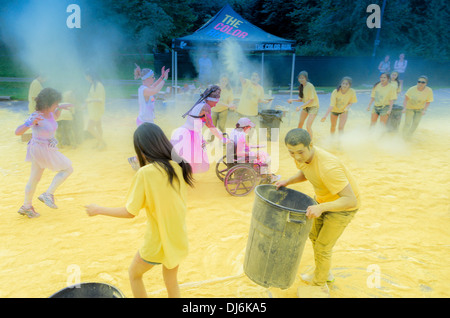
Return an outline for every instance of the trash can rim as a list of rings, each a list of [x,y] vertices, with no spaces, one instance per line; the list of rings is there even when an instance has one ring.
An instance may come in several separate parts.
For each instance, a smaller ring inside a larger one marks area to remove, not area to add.
[[[93,281],[89,282],[82,282],[68,286],[65,287],[59,290],[52,294],[49,298],[53,298],[55,296],[59,294],[65,290],[72,288],[78,288],[75,286],[80,286],[85,285],[83,286],[90,285],[100,285],[109,287],[113,289],[119,293],[122,297],[125,297],[121,290],[120,290],[116,287],[110,284],[102,282],[96,282]]]
[[[261,195],[258,190],[265,187],[270,187],[274,188],[275,186],[271,184],[262,184],[255,187],[255,194],[266,203],[267,203],[277,208],[290,211],[292,212],[301,213],[306,213],[306,211],[304,210],[300,210],[288,207],[283,206],[270,201],[266,198]],[[283,191],[300,193],[310,198],[310,197],[303,193],[286,187],[283,187]],[[311,199],[315,204],[315,200],[311,198]]]

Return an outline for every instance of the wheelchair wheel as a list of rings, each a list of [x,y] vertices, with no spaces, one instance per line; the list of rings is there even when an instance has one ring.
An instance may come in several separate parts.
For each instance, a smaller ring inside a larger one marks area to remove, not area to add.
[[[259,183],[259,178],[253,167],[245,164],[238,164],[229,169],[224,179],[224,184],[227,192],[234,196],[244,196],[251,192]]]
[[[226,162],[226,155],[222,157],[224,158],[219,159],[216,165],[216,174],[218,178],[222,181],[224,181],[224,179],[229,169],[229,168]]]

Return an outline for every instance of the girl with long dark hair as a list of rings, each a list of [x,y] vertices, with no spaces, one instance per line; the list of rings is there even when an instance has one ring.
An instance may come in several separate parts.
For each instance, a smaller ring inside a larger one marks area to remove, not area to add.
[[[177,275],[179,265],[188,253],[188,242],[185,217],[187,210],[187,187],[193,186],[192,167],[180,158],[160,127],[151,123],[143,123],[136,130],[134,134],[134,146],[140,167],[133,179],[127,195],[125,207],[110,208],[92,204],[86,206],[86,211],[89,216],[102,215],[123,218],[132,218],[138,215],[143,208],[147,216],[147,228],[142,246],[136,254],[129,269],[129,276],[131,287],[134,297],[139,298],[148,297],[143,281],[143,275],[155,266],[162,264],[163,276],[169,297],[180,297]]]
[[[177,152],[182,156],[184,160],[191,164],[194,173],[202,173],[209,170],[209,160],[206,148],[206,143],[203,137],[202,132],[203,125],[208,127],[210,132],[221,141],[225,143],[229,142],[215,126],[212,119],[211,108],[216,106],[219,101],[221,94],[221,88],[216,85],[211,85],[203,92],[195,104],[182,116],[187,118],[185,124],[174,131],[171,137],[171,142],[174,146]]]
[[[339,125],[338,129],[339,133],[343,132],[348,116],[348,111],[351,105],[357,102],[357,99],[355,90],[351,88],[352,83],[352,79],[349,77],[343,77],[339,86],[332,92],[330,100],[330,106],[326,113],[320,121],[324,122],[330,112],[330,118],[331,126],[330,130],[331,134],[335,133],[337,123],[339,117]]]
[[[299,86],[299,99],[288,99],[288,103],[297,102],[303,102],[303,105],[296,108],[297,111],[301,111],[298,128],[302,128],[307,118],[306,129],[312,138],[312,125],[316,116],[318,112],[319,106],[319,102],[317,94],[314,85],[308,81],[308,73],[305,71],[301,71],[298,76]]]

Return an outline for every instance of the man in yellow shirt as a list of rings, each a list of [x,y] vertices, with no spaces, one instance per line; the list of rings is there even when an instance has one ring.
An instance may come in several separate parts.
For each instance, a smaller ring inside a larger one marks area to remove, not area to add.
[[[304,280],[310,281],[313,286],[317,286],[328,294],[328,288],[326,284],[329,279],[331,264],[332,249],[337,241],[360,207],[360,197],[358,187],[353,176],[338,158],[322,149],[312,145],[311,138],[306,130],[298,128],[288,132],[285,138],[285,143],[291,156],[292,156],[299,171],[287,180],[280,180],[274,184],[278,188],[309,180],[314,187],[316,205],[309,206],[306,211],[306,217],[315,219],[309,236],[313,246],[315,259],[315,269],[314,276],[310,278],[304,277]]]
[[[258,116],[258,107],[259,103],[268,103],[264,98],[264,91],[263,87],[259,84],[260,78],[258,73],[254,72],[252,75],[250,80],[244,78],[241,73],[240,78],[242,86],[242,92],[240,100],[237,108],[237,112],[240,117],[247,117],[254,122],[258,122],[255,117]]]
[[[427,109],[430,103],[434,101],[433,96],[433,92],[431,88],[427,86],[428,80],[426,76],[419,77],[417,85],[409,88],[405,95],[403,112],[405,113],[405,121],[403,131],[404,138],[409,139],[414,132],[418,126],[422,116],[425,115]]]

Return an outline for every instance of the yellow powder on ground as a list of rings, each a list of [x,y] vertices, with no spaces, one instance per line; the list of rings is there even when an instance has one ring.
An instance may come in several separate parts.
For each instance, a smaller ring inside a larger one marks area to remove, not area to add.
[[[412,142],[406,143],[396,136],[381,135],[364,130],[369,124],[370,113],[363,110],[350,113],[345,134],[339,143],[329,138],[329,121],[322,123],[316,118],[314,143],[339,156],[358,180],[362,197],[362,207],[335,246],[332,262],[332,271],[336,279],[330,286],[330,297],[448,297],[450,242],[449,238],[450,218],[450,171],[449,167],[450,149],[448,123],[438,116],[424,118]],[[76,149],[65,148],[60,150],[73,161],[74,172],[55,194],[58,210],[51,210],[35,198],[34,206],[41,215],[38,219],[29,219],[16,213],[23,201],[24,189],[29,176],[30,164],[25,162],[26,145],[13,131],[26,119],[26,114],[0,108],[0,179],[0,297],[47,297],[75,282],[105,282],[117,287],[128,297],[132,297],[128,277],[128,268],[143,239],[146,219],[144,213],[133,219],[119,219],[99,216],[90,218],[85,214],[84,205],[91,203],[114,207],[124,205],[124,199],[134,173],[127,160],[133,153],[132,137],[135,127],[136,112],[126,111],[116,112],[107,109],[103,122],[107,149],[101,152],[92,149],[94,140],[87,140]],[[284,290],[262,288],[247,278],[242,271],[255,192],[243,197],[230,197],[211,165],[209,172],[196,176],[196,187],[189,190],[187,224],[191,252],[178,269],[182,297],[297,297],[297,287],[306,285],[298,277],[291,288]],[[167,297],[159,266],[144,275],[145,286],[151,297]],[[156,123],[162,126],[167,134],[183,123],[182,110],[176,110],[179,114],[157,111]],[[286,179],[296,172],[295,165],[282,142],[279,146],[279,174]],[[311,245],[308,239],[300,264],[299,274],[311,270],[314,263]],[[48,187],[54,175],[52,171],[45,171],[36,191],[36,197]],[[298,113],[292,112],[293,120],[283,122],[281,137],[296,124]],[[313,187],[306,182],[291,187],[313,197]],[[125,102],[133,104],[135,100]]]

